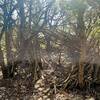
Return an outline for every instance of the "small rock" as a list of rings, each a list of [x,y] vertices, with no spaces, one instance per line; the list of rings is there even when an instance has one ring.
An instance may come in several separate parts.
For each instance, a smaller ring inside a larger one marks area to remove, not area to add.
[[[49,89],[49,88],[46,89],[42,91],[45,93],[46,93],[50,90]]]
[[[0,100],[2,97],[2,95],[0,95]]]
[[[40,88],[37,90],[42,91],[44,90],[44,88]]]
[[[39,84],[43,83],[43,80],[41,79],[40,78],[37,82],[37,84]]]
[[[45,95],[45,96],[42,97],[45,99],[49,98]]]
[[[92,97],[87,99],[85,100],[96,100]]]
[[[4,87],[0,87],[1,90],[5,90],[7,88]]]
[[[37,99],[39,100],[43,100],[41,96],[40,98]]]
[[[35,87],[35,89],[39,88],[39,86],[41,85],[37,84],[33,87]]]

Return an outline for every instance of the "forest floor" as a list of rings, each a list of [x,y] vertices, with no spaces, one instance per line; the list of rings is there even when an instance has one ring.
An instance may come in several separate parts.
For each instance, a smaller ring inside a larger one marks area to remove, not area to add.
[[[17,84],[16,82],[12,83],[9,83],[7,79],[3,85],[5,86],[0,86],[0,100],[91,100],[95,100],[93,96],[92,98],[90,95],[85,96],[85,99],[84,99],[83,95],[73,93],[69,92],[66,92],[61,90],[57,90],[56,93],[52,93],[54,92],[49,88],[51,87],[45,87],[44,81],[41,79],[39,79],[35,85],[35,87],[33,90],[31,86],[27,86],[26,84],[28,83],[22,84],[20,87],[19,83]]]
[[[48,82],[47,84],[45,81],[46,79],[41,76],[42,77],[38,80],[37,81],[34,86],[33,88],[33,86],[31,78],[23,79],[19,77],[21,76],[17,76],[16,79],[12,79],[14,80],[10,79],[8,81],[8,79],[6,80],[0,79],[0,100],[96,100],[95,97],[88,94],[84,96],[82,96],[84,95],[80,93],[82,92],[77,93],[77,90],[73,92],[69,90],[63,91],[65,90],[60,90],[56,89],[56,87],[52,89],[51,88]]]
[[[88,92],[89,91],[82,91],[77,89],[73,89],[74,91],[68,89],[62,90],[64,89],[58,89],[56,86],[56,82],[54,85],[54,80],[56,75],[61,76],[59,77],[60,79],[58,80],[62,80],[65,75],[63,77],[59,72],[65,73],[64,72],[64,71],[66,72],[65,68],[64,70],[61,68],[64,68],[60,66],[60,68],[61,69],[55,67],[55,65],[55,63],[53,67],[53,64],[52,66],[47,68],[47,67],[42,70],[41,73],[40,77],[35,83],[34,85],[33,83],[35,82],[31,81],[33,80],[31,76],[30,75],[25,73],[21,76],[22,75],[17,75],[12,79],[4,79],[2,78],[2,74],[0,70],[0,100],[100,100],[100,93],[97,93],[96,91],[96,95],[99,95],[98,99],[95,99],[95,96],[93,92],[93,94]],[[59,69],[55,73],[54,66],[56,70]],[[100,90],[100,87],[98,87],[98,90]]]

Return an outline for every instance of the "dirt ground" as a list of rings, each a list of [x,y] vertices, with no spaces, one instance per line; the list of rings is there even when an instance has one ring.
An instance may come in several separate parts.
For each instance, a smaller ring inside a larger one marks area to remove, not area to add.
[[[65,91],[61,90],[58,90],[55,85],[54,88],[51,88],[48,82],[47,84],[45,81],[46,80],[42,75],[41,78],[34,84],[34,88],[33,86],[31,78],[29,76],[27,79],[23,78],[20,78],[20,76],[15,77],[17,78],[11,79],[3,80],[1,76],[0,83],[0,100],[96,100],[95,97],[96,96],[92,96],[87,93],[88,94],[84,96],[84,95],[80,93],[78,95],[77,91],[72,92],[66,89]],[[2,77],[2,72],[1,75]],[[100,100],[99,98],[98,100]]]

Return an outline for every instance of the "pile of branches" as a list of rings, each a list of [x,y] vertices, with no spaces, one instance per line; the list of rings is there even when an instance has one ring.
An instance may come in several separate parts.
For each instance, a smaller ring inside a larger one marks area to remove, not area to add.
[[[50,87],[54,87],[54,83],[59,90],[59,88],[62,89],[73,89],[75,88],[83,90],[87,90],[91,91],[92,88],[93,90],[96,86],[100,85],[100,66],[98,64],[89,62],[82,62],[84,69],[84,86],[82,87],[80,87],[79,80],[79,63],[68,62],[68,64],[63,64],[61,61],[60,64],[58,60],[58,62],[51,61],[51,63],[49,63],[49,61],[47,66],[50,68],[48,69],[50,70],[46,71],[45,72],[46,75],[44,75],[47,82],[48,83],[50,83],[48,84],[52,86]]]

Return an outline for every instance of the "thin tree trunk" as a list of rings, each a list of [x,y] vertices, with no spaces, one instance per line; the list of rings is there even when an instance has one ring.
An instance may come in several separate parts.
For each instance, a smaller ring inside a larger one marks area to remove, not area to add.
[[[3,52],[1,48],[1,43],[0,46],[0,64],[3,76],[3,78],[6,78],[5,72],[6,74],[5,70],[5,66],[4,59]]]
[[[27,45],[25,42],[24,36],[25,28],[25,19],[24,6],[24,0],[18,0],[18,4],[19,12],[20,22],[19,35],[19,43],[20,41],[19,49],[19,53],[18,60],[23,61],[25,57],[24,54],[25,56],[24,52],[25,54],[24,50],[25,52],[25,45]]]
[[[84,15],[84,10],[80,9],[79,9],[78,13],[77,22],[77,26],[78,34],[76,35],[79,35],[80,39],[80,52],[79,65],[79,71],[78,78],[80,87],[83,88],[84,86],[84,65],[86,53],[85,49],[86,51],[86,42],[85,29],[83,17]]]

